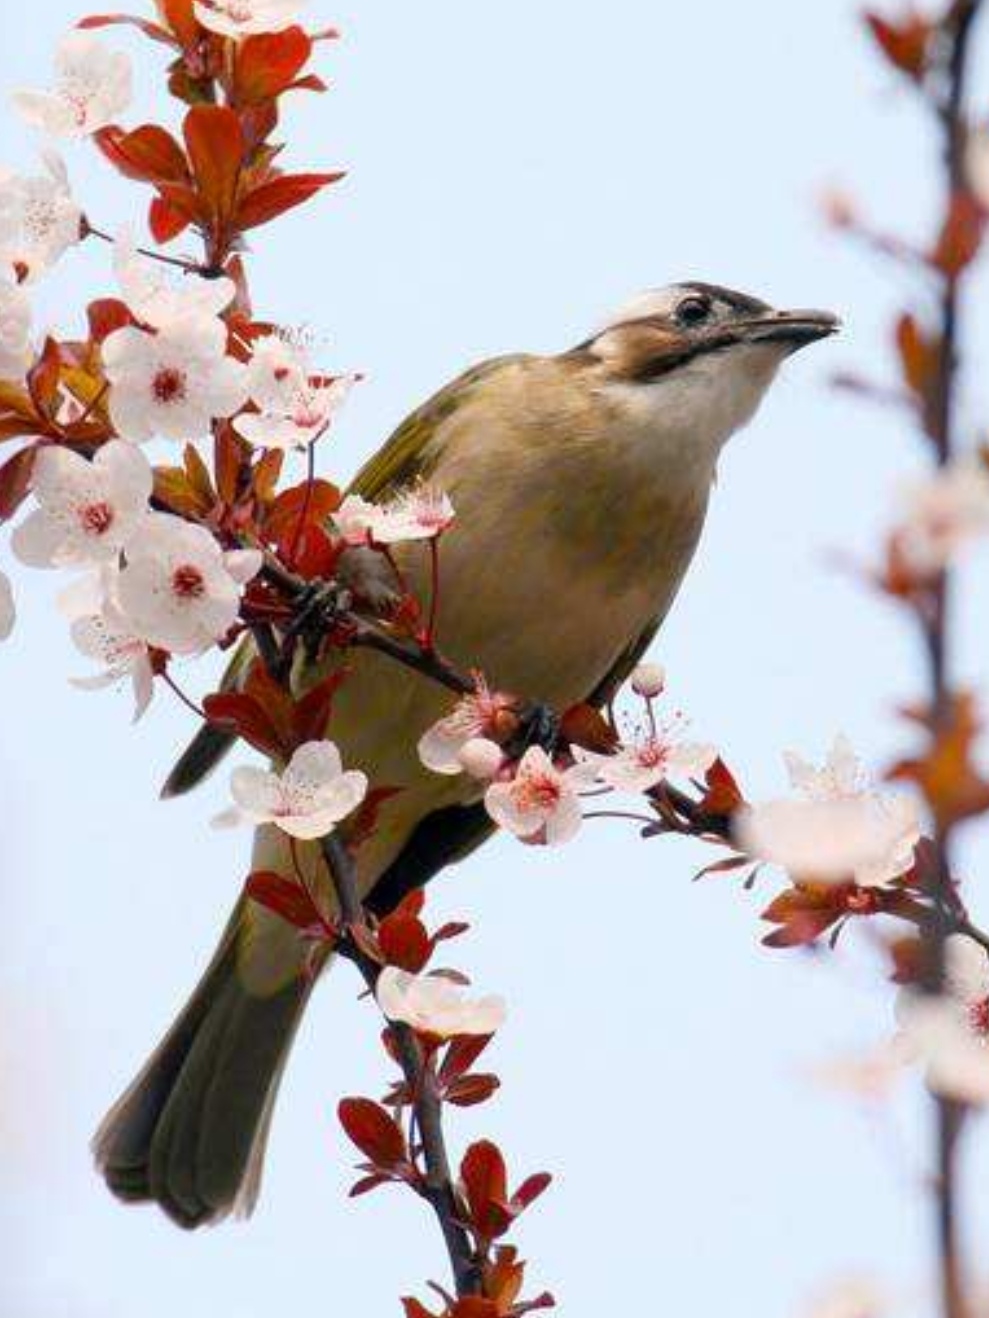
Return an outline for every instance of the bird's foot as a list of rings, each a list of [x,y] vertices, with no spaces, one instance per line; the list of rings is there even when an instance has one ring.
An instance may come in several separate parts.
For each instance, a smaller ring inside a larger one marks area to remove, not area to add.
[[[534,702],[523,707],[518,716],[519,722],[516,730],[505,749],[514,758],[519,758],[529,749],[534,746],[539,746],[548,754],[552,754],[557,747],[560,735],[560,718],[552,707],[544,703]]]

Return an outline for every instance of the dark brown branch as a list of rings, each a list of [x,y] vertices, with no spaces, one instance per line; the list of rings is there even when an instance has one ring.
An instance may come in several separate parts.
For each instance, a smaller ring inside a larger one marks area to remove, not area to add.
[[[430,1203],[437,1217],[447,1249],[457,1296],[479,1295],[481,1289],[480,1269],[463,1222],[465,1214],[452,1177],[442,1124],[442,1104],[438,1094],[434,1068],[426,1063],[422,1049],[412,1028],[398,1022],[388,1022],[396,1046],[396,1053],[405,1079],[422,1145],[425,1175],[421,1193]],[[321,840],[322,851],[330,875],[345,929],[370,928],[359,894],[352,857],[338,835],[333,833]],[[353,938],[342,949],[356,965],[369,989],[374,992],[381,966],[363,952]]]

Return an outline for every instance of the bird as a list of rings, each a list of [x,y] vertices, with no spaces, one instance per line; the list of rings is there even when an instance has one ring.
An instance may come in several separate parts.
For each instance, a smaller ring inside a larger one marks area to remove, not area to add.
[[[458,514],[442,545],[438,647],[454,665],[482,672],[492,687],[557,710],[608,701],[645,653],[667,614],[698,544],[722,446],[751,420],[787,357],[839,329],[838,317],[821,310],[777,310],[761,300],[711,283],[689,281],[642,293],[609,316],[594,332],[560,354],[508,354],[471,367],[410,415],[356,476],[351,491],[372,502],[388,501],[425,481],[448,494]],[[176,1224],[189,1229],[252,1211],[259,1192],[264,1151],[280,1077],[312,986],[303,942],[289,923],[242,896],[193,995],[142,1071],[111,1109],[93,1140],[96,1164],[112,1193],[126,1202],[155,1201]],[[415,751],[422,733],[450,710],[450,693],[383,655],[362,650],[347,655],[348,676],[338,690],[327,734],[336,743],[347,766],[364,770],[371,782],[400,788],[357,853],[357,878],[364,902],[377,915],[482,844],[494,832],[477,781],[429,773]],[[168,795],[187,790],[216,766],[231,738],[206,725],[180,760],[165,789]],[[287,838],[269,825],[256,832],[252,867],[294,876]],[[309,882],[331,910],[332,899],[317,843],[302,843],[297,856]],[[397,560],[413,589],[424,592],[427,568],[421,546],[399,545]],[[332,655],[294,677],[300,688],[324,676]],[[381,557],[356,548],[350,570],[359,578],[362,558]]]

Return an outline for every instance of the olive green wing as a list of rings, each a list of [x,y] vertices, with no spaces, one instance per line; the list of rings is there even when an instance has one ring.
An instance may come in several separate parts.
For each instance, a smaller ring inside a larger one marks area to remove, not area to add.
[[[442,448],[442,427],[472,397],[480,385],[509,364],[519,360],[520,356],[505,356],[483,362],[460,375],[409,416],[357,474],[350,488],[352,492],[372,501],[383,501],[415,481],[428,479]],[[180,795],[193,789],[217,767],[236,740],[236,736],[205,723],[195,735],[170,772],[162,791],[164,798]],[[237,649],[222,679],[221,690],[228,691],[236,688],[254,655],[253,643],[248,637]]]
[[[521,360],[521,354],[487,360],[467,370],[443,388],[409,416],[359,471],[350,486],[350,491],[372,502],[386,500],[408,485],[420,480],[428,480],[442,452],[442,433],[445,425],[474,395],[481,385],[510,365]]]
[[[496,829],[482,802],[473,804],[449,806],[433,812],[422,819],[393,863],[383,874],[368,897],[368,906],[378,917],[387,914],[410,892],[423,886],[445,867],[463,860],[486,841]],[[620,655],[609,671],[588,698],[588,703],[598,707],[610,701],[645,653],[658,631],[661,619],[654,619]]]

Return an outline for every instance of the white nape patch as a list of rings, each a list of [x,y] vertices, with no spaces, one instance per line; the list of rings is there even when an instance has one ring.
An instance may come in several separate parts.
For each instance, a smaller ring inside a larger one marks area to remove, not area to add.
[[[639,442],[651,451],[673,459],[692,470],[713,468],[720,450],[733,433],[745,426],[752,418],[788,352],[778,344],[743,344],[715,353],[703,354],[649,383],[611,382],[603,386],[604,394],[620,404],[640,437]]]

